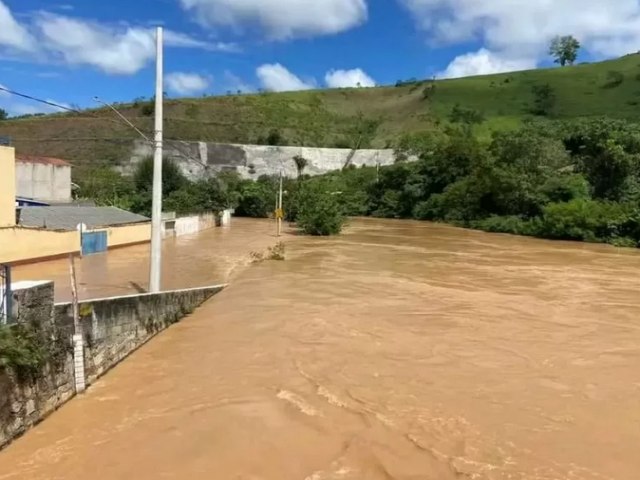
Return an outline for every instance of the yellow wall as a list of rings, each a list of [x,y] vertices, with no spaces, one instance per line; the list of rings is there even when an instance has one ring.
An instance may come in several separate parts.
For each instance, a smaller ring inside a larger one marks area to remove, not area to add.
[[[14,227],[12,228],[0,228],[0,263],[22,262],[44,257],[52,257],[79,251],[80,245],[79,233],[75,231],[63,232],[52,231],[20,227]]]
[[[0,146],[0,227],[14,226],[16,217],[15,198],[15,152],[13,148],[9,147]]]
[[[66,231],[62,232],[22,227],[0,228],[0,263],[29,262],[43,258],[60,256],[80,250],[80,236],[78,231]],[[107,231],[109,248],[150,241],[151,225],[147,223],[139,225],[133,225],[103,229]]]
[[[114,227],[106,229],[108,233],[108,247],[110,248],[132,244],[146,242],[150,241],[151,235],[151,223],[143,223],[145,224],[130,225],[126,226]]]

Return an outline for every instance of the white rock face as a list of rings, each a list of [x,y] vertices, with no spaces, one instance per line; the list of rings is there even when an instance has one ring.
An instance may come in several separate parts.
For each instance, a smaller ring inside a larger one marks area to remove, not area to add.
[[[310,175],[318,175],[341,169],[349,163],[357,167],[363,166],[390,165],[395,162],[394,150],[390,149],[367,149],[359,150],[303,147],[221,144],[200,142],[196,143],[180,142],[166,142],[165,147],[165,155],[175,161],[187,177],[193,180],[228,170],[236,170],[243,178],[256,179],[262,175],[277,175],[282,170],[287,177],[297,177],[297,169],[293,158],[299,154],[309,161],[303,173]],[[129,165],[121,169],[125,173],[132,173],[137,163],[144,158],[152,155],[151,145],[139,141],[135,146]]]

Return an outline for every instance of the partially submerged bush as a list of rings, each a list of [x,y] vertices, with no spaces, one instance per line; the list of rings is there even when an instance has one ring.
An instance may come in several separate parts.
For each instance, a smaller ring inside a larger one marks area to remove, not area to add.
[[[338,198],[341,192],[335,192],[328,190],[329,184],[322,181],[313,181],[302,184],[299,195],[299,211],[297,217],[297,225],[305,234],[319,236],[325,236],[339,234],[344,224],[345,220]]]

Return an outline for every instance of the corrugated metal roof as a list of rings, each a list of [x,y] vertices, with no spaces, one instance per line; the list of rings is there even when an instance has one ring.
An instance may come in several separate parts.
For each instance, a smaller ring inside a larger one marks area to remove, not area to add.
[[[57,166],[71,166],[71,164],[61,159],[51,157],[16,154],[16,161],[20,163],[36,163]]]
[[[150,218],[113,207],[92,207],[70,206],[51,206],[49,207],[22,207],[20,217],[20,224],[29,227],[44,228],[52,230],[76,230],[78,224],[83,223],[90,229],[119,225],[147,222]]]

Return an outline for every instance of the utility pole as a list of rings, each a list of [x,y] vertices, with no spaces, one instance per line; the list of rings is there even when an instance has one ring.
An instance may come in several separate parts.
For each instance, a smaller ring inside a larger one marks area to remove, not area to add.
[[[154,159],[152,205],[152,224],[149,292],[156,293],[161,290],[161,247],[162,187],[163,139],[163,31],[162,27],[158,27],[156,31],[157,52],[156,69],[155,117]]]
[[[282,170],[280,171],[279,190],[278,208],[277,229],[277,236],[280,237],[282,228],[283,204],[283,175]]]

